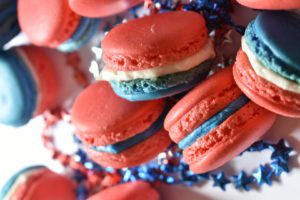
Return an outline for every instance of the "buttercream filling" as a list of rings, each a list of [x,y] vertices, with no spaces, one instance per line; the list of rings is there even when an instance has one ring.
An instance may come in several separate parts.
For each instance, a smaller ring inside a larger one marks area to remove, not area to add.
[[[113,154],[117,154],[122,152],[144,141],[154,135],[162,128],[164,119],[169,110],[169,106],[166,106],[163,112],[162,113],[150,127],[144,131],[133,136],[125,140],[111,145],[103,146],[90,146],[91,149],[101,152],[104,152]]]
[[[135,71],[117,71],[113,70],[107,66],[105,66],[97,80],[116,81],[125,81],[137,79],[154,79],[162,76],[179,72],[187,71],[193,68],[198,65],[198,64],[215,57],[215,54],[213,41],[212,37],[201,50],[195,54],[189,57],[179,61],[175,63],[169,64],[162,66],[143,70]]]
[[[179,148],[183,149],[183,150],[189,147],[199,139],[205,136],[211,132],[214,129],[225,121],[232,115],[240,109],[249,102],[249,100],[245,95],[241,95],[227,106],[227,107],[213,116],[197,128],[182,140],[178,143]]]
[[[281,76],[275,72],[267,68],[255,55],[251,50],[245,38],[243,36],[242,38],[242,49],[246,54],[248,58],[251,65],[258,76],[272,83],[280,88],[284,90],[286,90],[300,94],[300,84],[297,83],[293,81],[287,79]]]

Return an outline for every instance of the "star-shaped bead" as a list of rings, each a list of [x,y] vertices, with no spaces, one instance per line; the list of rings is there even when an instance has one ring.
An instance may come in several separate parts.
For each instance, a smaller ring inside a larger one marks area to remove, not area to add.
[[[290,146],[289,148],[285,143],[285,140],[282,139],[275,145],[270,146],[270,147],[273,152],[271,155],[271,158],[272,160],[276,159],[281,161],[282,162],[287,162],[289,157],[290,152],[294,151],[293,150]]]
[[[268,146],[264,141],[259,141],[254,143],[247,149],[247,151],[252,152],[256,152],[261,151],[269,147]]]
[[[253,171],[252,176],[256,179],[254,180],[258,183],[257,184],[261,186],[264,183],[268,183],[266,184],[270,185],[272,184],[272,180],[271,180],[273,173],[273,172],[269,166],[264,166],[260,165],[258,169],[254,172]]]
[[[233,176],[233,182],[235,186],[237,189],[241,189],[241,188],[247,191],[248,191],[252,188],[250,188],[250,184],[253,183],[254,180],[253,177],[246,176],[248,175],[243,171],[241,171],[237,176]]]
[[[220,172],[217,174],[212,174],[213,182],[214,180],[213,186],[215,187],[219,187],[223,190],[225,191],[227,189],[225,188],[226,184],[230,183],[230,182],[226,177],[224,173],[225,172]]]
[[[280,176],[282,172],[286,172],[287,173],[289,172],[289,168],[287,163],[285,162],[283,162],[279,160],[276,160],[272,162],[271,165],[270,165],[275,175],[278,177]]]

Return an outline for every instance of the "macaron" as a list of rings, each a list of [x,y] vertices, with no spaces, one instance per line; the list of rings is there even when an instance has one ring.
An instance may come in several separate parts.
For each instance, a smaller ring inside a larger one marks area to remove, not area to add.
[[[91,0],[69,0],[69,3],[72,10],[80,15],[93,18],[96,17],[105,17],[117,14],[138,5],[138,4],[142,4],[143,0],[103,0],[99,1]]]
[[[242,40],[242,47],[237,56],[233,71],[236,82],[241,89],[252,101],[265,108],[280,115],[296,118],[300,118],[300,56],[298,49],[300,46],[300,15],[292,12],[284,11],[266,11],[259,14],[256,19],[249,24]]]
[[[88,200],[139,200],[157,200],[161,199],[159,194],[149,183],[141,181],[137,181],[135,182],[131,182],[118,185],[104,190],[88,198]]]
[[[95,34],[99,26],[99,20],[82,17],[72,11],[69,6],[68,0],[44,0],[42,3],[35,0],[18,0],[18,17],[21,29],[32,43],[38,46],[44,46],[58,49],[62,51],[73,51],[77,50],[88,43]]]
[[[135,166],[148,161],[152,159],[166,148],[171,142],[167,133],[163,128],[163,120],[169,108],[164,100],[157,100],[138,102],[131,102],[121,98],[116,95],[109,84],[104,81],[100,81],[93,84],[86,88],[76,99],[73,105],[71,115],[73,123],[77,129],[76,134],[83,143],[85,148],[94,161],[105,167],[121,168]]]
[[[300,1],[298,0],[286,0],[282,1],[274,0],[238,0],[236,1],[245,6],[256,9],[273,10],[278,10],[291,9],[295,9],[300,8]]]
[[[43,50],[37,47],[31,46],[26,46],[12,49],[8,51],[0,51],[0,123],[12,126],[20,126],[25,124],[34,116],[40,114],[52,106],[56,98],[58,86],[57,74],[51,61]]]
[[[75,184],[70,180],[68,178],[61,175],[57,174],[42,166],[32,166],[34,167],[29,167],[22,170],[17,173],[9,179],[0,192],[0,199],[3,200],[55,200],[76,200],[75,188]]]
[[[129,21],[113,28],[106,36],[102,42],[103,56],[105,66],[100,75],[99,79],[109,81],[116,94],[121,97],[131,101],[140,101],[163,98],[187,91],[206,78],[210,70],[211,62],[215,55],[213,40],[208,38],[208,31],[206,27],[204,18],[200,14],[190,11],[176,11],[152,15]]]
[[[0,49],[8,42],[17,35],[20,31],[20,29],[17,17],[17,0],[1,0],[0,3],[0,25],[1,29],[0,34]]]
[[[165,119],[164,126],[173,141],[178,144],[179,148],[183,150],[183,158],[193,172],[198,173],[204,173],[215,169],[223,165],[239,154],[266,133],[275,121],[276,115],[250,101],[235,84],[232,73],[232,67],[228,67],[223,69],[211,76],[191,91],[178,102],[170,111]]]

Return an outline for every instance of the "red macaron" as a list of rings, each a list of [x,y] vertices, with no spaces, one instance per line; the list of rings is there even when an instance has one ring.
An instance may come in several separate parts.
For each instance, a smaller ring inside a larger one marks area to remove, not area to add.
[[[118,13],[122,12],[143,2],[143,0],[100,0],[102,1],[94,0],[69,0],[69,3],[72,10],[80,15],[88,17],[104,17],[114,15]]]
[[[298,0],[287,0],[283,1],[273,0],[237,0],[239,3],[245,6],[256,9],[261,9],[276,10],[291,9],[295,9],[300,8],[300,1]]]
[[[116,168],[135,166],[150,160],[163,150],[171,143],[167,133],[162,126],[164,117],[167,111],[165,100],[159,100],[139,102],[130,102],[119,97],[115,94],[109,84],[101,81],[91,85],[82,92],[76,99],[72,109],[72,120],[77,130],[77,135],[85,145],[87,150],[95,161],[104,166],[108,166]]]
[[[22,170],[9,179],[5,185],[0,192],[0,199],[17,200],[55,200],[76,200],[75,184],[73,181],[66,177],[58,174],[51,171],[45,167],[41,166],[33,166]]]
[[[157,200],[161,199],[159,194],[149,183],[141,181],[135,181],[137,182],[132,182],[126,183],[109,188],[102,191],[101,191],[87,199],[89,200]]]
[[[235,83],[232,74],[232,66],[218,72],[210,77],[205,81],[190,92],[175,105],[168,114],[164,122],[165,129],[169,131],[169,135],[174,142],[178,143],[180,148],[183,149],[183,155],[184,161],[188,163],[191,170],[197,173],[202,173],[213,170],[229,161],[248,147],[262,136],[271,127],[275,120],[276,115],[270,112],[250,101],[241,91]]]

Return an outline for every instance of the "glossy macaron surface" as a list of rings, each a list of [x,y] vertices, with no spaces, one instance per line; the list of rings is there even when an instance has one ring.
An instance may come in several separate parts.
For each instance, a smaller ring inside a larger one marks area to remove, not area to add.
[[[150,186],[150,184],[142,181],[136,181],[134,182],[126,183],[115,186],[104,190],[88,198],[88,200],[97,200],[101,199],[110,200],[142,200],[140,199],[147,200],[159,200],[160,198],[159,194],[155,189]]]
[[[70,7],[74,10],[73,11],[83,16],[90,17],[104,17],[114,15],[116,14],[124,11],[143,2],[143,0],[103,0],[99,1],[95,0],[69,0]]]
[[[198,14],[194,12],[189,12],[178,11],[174,12],[159,14],[145,17],[127,22],[116,27],[109,32],[102,42],[102,46],[104,54],[104,59],[107,65],[114,70],[127,71],[131,71],[151,68],[174,62],[186,57],[190,56],[200,50],[204,46],[208,39],[207,32],[204,19]]]
[[[184,160],[189,164],[192,171],[200,173],[206,172],[214,169],[224,164],[249,146],[254,142],[270,128],[274,121],[275,115],[249,101],[242,93],[235,84],[232,74],[231,67],[218,72],[210,77],[190,92],[173,107],[167,116],[165,122],[165,127],[168,131],[172,140],[179,144],[179,147],[183,149]],[[248,127],[247,123],[251,124]],[[259,123],[257,122],[263,120]]]
[[[75,31],[77,27],[80,22],[80,16],[74,13],[70,8],[67,0],[45,0],[42,5],[41,2],[34,0],[18,0],[18,16],[20,24],[22,30],[33,44],[43,46],[56,47],[70,38]]]

